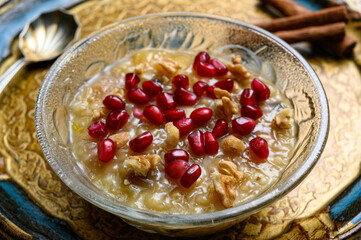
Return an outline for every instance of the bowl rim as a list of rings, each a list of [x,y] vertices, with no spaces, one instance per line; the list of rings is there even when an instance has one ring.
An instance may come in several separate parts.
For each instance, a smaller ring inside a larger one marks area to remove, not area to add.
[[[326,144],[329,130],[329,107],[324,89],[317,75],[308,63],[298,52],[285,42],[271,33],[256,26],[234,19],[227,17],[203,13],[177,12],[169,12],[167,13],[156,13],[127,19],[111,24],[92,33],[79,40],[62,54],[51,67],[44,79],[39,91],[35,107],[35,120],[37,136],[42,150],[47,161],[53,170],[68,187],[84,199],[97,206],[107,211],[122,217],[131,221],[140,222],[149,225],[161,225],[171,227],[190,226],[194,227],[202,225],[215,224],[219,222],[230,221],[237,219],[241,216],[251,214],[279,199],[296,187],[308,174],[316,164]],[[54,154],[48,142],[47,142],[45,129],[42,123],[44,117],[47,113],[42,111],[42,107],[45,103],[46,91],[47,87],[56,76],[60,66],[80,48],[86,43],[95,39],[99,36],[105,34],[118,26],[129,22],[152,18],[173,18],[171,17],[196,18],[200,18],[231,23],[247,28],[249,30],[257,32],[260,36],[270,38],[289,53],[299,60],[310,76],[315,84],[321,111],[321,116],[318,136],[308,158],[300,168],[286,181],[277,188],[263,196],[235,207],[215,212],[196,214],[180,214],[174,215],[136,209],[120,203],[112,201],[94,192],[92,198],[87,190],[79,187],[74,181],[67,178],[69,174],[63,171],[58,162],[53,159]]]

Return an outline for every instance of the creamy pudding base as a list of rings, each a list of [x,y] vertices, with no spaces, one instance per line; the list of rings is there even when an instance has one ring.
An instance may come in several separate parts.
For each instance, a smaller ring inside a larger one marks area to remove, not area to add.
[[[90,137],[87,131],[88,126],[94,122],[94,112],[100,110],[107,111],[104,107],[102,102],[105,97],[124,88],[124,78],[126,73],[139,71],[140,67],[145,72],[138,75],[142,81],[158,79],[163,85],[163,92],[173,92],[171,81],[171,77],[159,76],[159,69],[152,68],[152,62],[167,58],[174,59],[181,67],[176,73],[188,75],[190,82],[189,91],[195,82],[202,80],[212,85],[219,80],[227,78],[233,78],[230,72],[225,76],[218,78],[208,79],[197,76],[192,68],[194,57],[198,53],[151,49],[144,49],[133,55],[118,61],[109,67],[82,86],[71,104],[71,132],[72,148],[80,167],[95,185],[122,203],[131,207],[151,211],[173,214],[191,214],[211,212],[225,209],[215,191],[210,175],[217,170],[218,163],[222,161],[232,161],[244,175],[243,179],[237,183],[235,188],[237,195],[234,206],[251,200],[271,186],[279,177],[291,157],[291,151],[296,141],[295,127],[288,129],[278,129],[271,123],[276,115],[282,108],[291,108],[290,103],[276,86],[259,73],[251,72],[253,78],[260,78],[271,90],[271,98],[259,105],[263,112],[263,116],[256,121],[257,125],[251,134],[244,136],[235,135],[246,144],[246,149],[240,156],[224,154],[222,148],[222,141],[232,134],[231,123],[227,135],[218,140],[220,147],[218,153],[213,156],[194,156],[189,148],[187,136],[181,138],[176,147],[169,147],[166,143],[167,136],[164,125],[156,126],[145,119],[134,118],[133,110],[136,106],[141,110],[147,105],[135,105],[123,98],[126,102],[126,110],[130,116],[128,121],[123,128],[116,132],[111,132],[108,136],[120,132],[129,132],[131,140],[146,131],[151,131],[154,138],[153,142],[149,148],[140,154],[136,154],[130,150],[128,144],[118,149],[113,160],[107,163],[100,162],[97,155],[97,145],[99,141]],[[182,187],[174,180],[168,177],[164,171],[164,154],[175,148],[184,150],[190,153],[189,164],[196,163],[202,167],[202,173],[199,179],[188,189]],[[148,155],[157,154],[162,157],[162,162],[149,172],[146,178],[136,177],[129,177],[122,163],[131,155]],[[205,125],[192,130],[212,131],[216,120],[221,118],[217,113],[214,99],[208,98],[205,94],[193,107],[176,107],[185,110],[187,118],[195,108],[207,107],[213,110],[212,119]],[[249,141],[257,136],[267,139],[270,154],[265,162],[259,160],[251,151],[248,146]],[[234,88],[232,92],[233,101],[240,108],[239,98],[242,91],[238,91]],[[250,81],[245,82],[237,82],[242,89],[250,87]],[[215,56],[225,63],[230,63],[229,57]],[[105,122],[106,115],[96,120]],[[155,98],[150,100],[149,104],[156,104]],[[237,114],[233,118],[241,116]]]

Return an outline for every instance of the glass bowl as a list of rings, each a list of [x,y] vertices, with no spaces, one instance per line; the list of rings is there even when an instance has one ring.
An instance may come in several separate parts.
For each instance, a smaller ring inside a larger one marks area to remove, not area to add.
[[[156,232],[173,236],[194,236],[211,233],[229,227],[255,212],[276,201],[297,186],[311,170],[320,156],[326,142],[329,126],[329,115],[327,99],[319,79],[305,59],[290,46],[270,33],[240,21],[224,17],[193,13],[167,13],[144,16],[125,20],[102,29],[81,40],[68,50],[53,64],[41,86],[36,104],[36,129],[40,145],[48,162],[55,172],[68,187],[85,199],[99,207],[120,217],[130,224],[148,232]],[[204,50],[210,52],[225,51],[229,53],[237,51],[245,57],[246,64],[264,72],[276,83],[293,105],[295,111],[298,139],[289,164],[277,182],[253,200],[232,208],[211,213],[188,215],[173,215],[149,212],[128,207],[116,201],[94,185],[78,165],[71,148],[69,133],[69,104],[83,83],[115,61],[138,49],[146,47],[177,49],[190,49],[196,51]]]

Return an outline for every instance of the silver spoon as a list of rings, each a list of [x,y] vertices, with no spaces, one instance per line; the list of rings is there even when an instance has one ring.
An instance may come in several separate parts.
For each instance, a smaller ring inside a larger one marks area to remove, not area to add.
[[[56,10],[56,11],[45,13],[39,16],[35,21],[28,23],[19,35],[19,48],[23,55],[23,57],[15,62],[0,78],[0,95],[11,80],[22,67],[31,62],[36,62],[50,60],[60,55],[64,50],[78,35],[78,24],[73,15],[64,11]]]

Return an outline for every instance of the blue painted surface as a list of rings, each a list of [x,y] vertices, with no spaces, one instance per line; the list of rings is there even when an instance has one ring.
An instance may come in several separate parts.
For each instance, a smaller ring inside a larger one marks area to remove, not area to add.
[[[361,210],[351,221],[351,223],[355,224],[359,224],[361,221]]]
[[[330,218],[336,221],[341,222],[351,221],[355,224],[361,221],[361,177],[360,177],[352,184],[339,196],[329,205],[329,214]]]
[[[49,239],[54,240],[81,240],[71,229],[66,222],[57,219],[48,215],[36,205],[16,183],[9,181],[0,181],[0,213],[5,216],[11,221],[26,232],[36,238],[43,240]]]
[[[293,1],[298,3],[306,8],[310,9],[310,10],[314,11],[322,9],[322,5],[321,2],[323,1],[315,0],[293,0]]]

